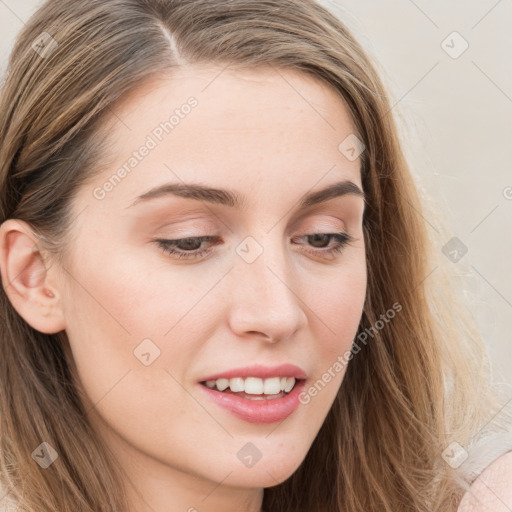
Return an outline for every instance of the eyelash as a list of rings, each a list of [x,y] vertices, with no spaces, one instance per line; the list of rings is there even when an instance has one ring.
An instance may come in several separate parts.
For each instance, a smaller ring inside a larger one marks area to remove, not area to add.
[[[157,244],[164,252],[181,259],[198,259],[212,252],[214,248],[201,249],[194,251],[180,251],[173,248],[174,245],[180,242],[201,240],[203,242],[209,242],[214,241],[219,237],[211,236],[204,236],[200,237],[189,237],[181,239],[170,240],[160,239],[154,240]],[[334,237],[338,239],[334,246],[329,249],[309,250],[307,252],[317,255],[323,255],[334,256],[341,252],[348,245],[356,238],[345,232],[339,232],[337,233],[316,233],[304,235],[300,238],[312,237],[316,235],[321,235],[330,237]]]

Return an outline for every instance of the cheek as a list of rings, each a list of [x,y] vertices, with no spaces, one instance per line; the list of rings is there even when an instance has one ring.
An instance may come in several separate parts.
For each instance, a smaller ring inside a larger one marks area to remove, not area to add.
[[[329,386],[330,391],[321,394],[329,401],[334,400],[335,395],[343,379],[348,362],[347,355],[351,348],[358,329],[362,314],[366,295],[367,280],[365,263],[361,262],[350,266],[333,275],[327,283],[324,279],[312,289],[310,283],[310,292],[304,297],[309,297],[307,303],[311,310],[308,314],[310,326],[315,341],[313,353],[309,354],[310,360],[316,362],[314,373],[317,378],[330,382]]]
[[[339,272],[333,272],[329,280],[324,280],[314,288],[315,292],[315,306],[314,310],[318,317],[318,321],[322,323],[332,339],[338,339],[341,343],[355,337],[362,313],[366,295],[367,279],[365,262],[356,261],[352,265],[341,268]]]
[[[127,260],[116,259],[111,255],[106,256],[100,261],[87,257],[81,257],[80,264],[75,266],[64,306],[64,312],[66,319],[66,330],[79,380],[87,391],[87,395],[93,403],[97,401],[125,377],[128,373],[140,371],[143,365],[134,355],[134,349],[144,338],[150,338],[159,333],[149,313],[154,310],[150,289],[144,285],[144,269],[130,264]]]
[[[102,259],[82,258],[76,278],[71,280],[72,284],[67,300],[73,305],[70,309],[71,316],[79,321],[87,316],[90,328],[100,327],[104,333],[105,326],[110,333],[117,332],[116,339],[130,339],[129,344],[150,336],[161,337],[178,322],[200,297],[197,287],[184,272],[173,272],[161,262],[143,253],[118,250],[104,253]]]
[[[90,256],[82,257],[73,274],[64,304],[67,323],[66,328],[73,356],[81,381],[89,386],[91,399],[102,395],[127,372],[144,372],[144,380],[149,387],[151,380],[145,377],[157,367],[162,375],[165,368],[181,379],[197,347],[193,340],[200,339],[201,325],[189,319],[205,313],[199,300],[211,286],[210,281],[191,282],[189,273],[172,272],[164,265],[130,252],[119,251],[107,254],[99,261]]]
[[[151,429],[154,418],[158,417],[163,428],[170,429],[177,419],[193,413],[200,420],[200,411],[193,408],[183,395],[183,390],[177,382],[181,382],[195,350],[186,344],[186,338],[181,338],[179,344],[173,329],[168,335],[163,336],[186,312],[184,306],[178,307],[170,292],[166,299],[154,293],[154,284],[141,266],[132,265],[126,260],[107,266],[103,265],[100,271],[84,274],[75,277],[82,284],[71,286],[70,295],[73,300],[66,309],[67,324],[66,329],[77,374],[77,380],[84,392],[85,408],[88,413],[94,408],[107,423],[116,430],[133,439],[143,439]],[[165,288],[165,283],[160,283],[158,290]]]

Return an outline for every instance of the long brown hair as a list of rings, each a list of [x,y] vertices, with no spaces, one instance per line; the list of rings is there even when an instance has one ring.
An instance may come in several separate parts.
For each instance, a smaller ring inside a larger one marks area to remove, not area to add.
[[[332,86],[346,105],[365,148],[361,156],[362,185],[368,200],[363,221],[368,271],[367,296],[353,354],[337,397],[305,460],[289,479],[265,490],[263,508],[267,512],[425,512],[455,510],[463,491],[455,471],[444,460],[441,453],[453,441],[465,446],[491,416],[496,404],[486,378],[486,361],[482,343],[463,318],[439,272],[429,278],[437,253],[426,231],[421,201],[400,145],[390,100],[372,62],[336,14],[312,0],[160,0],[47,0],[25,25],[12,51],[0,102],[0,223],[12,217],[30,224],[49,257],[63,260],[72,244],[70,206],[77,189],[108,165],[102,159],[108,138],[102,131],[102,121],[112,116],[114,103],[153,76],[171,76],[180,65],[203,63],[254,69],[260,66],[301,70]],[[89,427],[64,349],[67,342],[65,331],[51,336],[34,330],[19,316],[2,289],[0,307],[2,330],[0,337],[0,479],[24,511],[36,512],[93,511],[123,512],[128,509],[121,481],[121,468]],[[51,466],[42,472],[30,455],[44,441],[60,454]],[[382,316],[396,304],[401,308],[381,329]]]

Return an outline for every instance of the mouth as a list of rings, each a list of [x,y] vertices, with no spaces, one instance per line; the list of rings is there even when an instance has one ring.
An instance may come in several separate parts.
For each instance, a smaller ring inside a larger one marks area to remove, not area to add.
[[[300,395],[305,387],[306,378],[278,377],[263,379],[254,377],[240,378],[208,380],[199,382],[200,387],[208,398],[218,406],[228,411],[241,420],[252,423],[271,423],[281,421],[290,416],[297,410],[300,404]]]
[[[273,400],[282,398],[292,392],[298,384],[306,379],[297,379],[293,377],[281,377],[277,376],[263,379],[256,377],[236,377],[228,379],[224,378],[213,380],[202,381],[200,384],[212,390],[228,395],[235,395],[241,398],[252,400]]]

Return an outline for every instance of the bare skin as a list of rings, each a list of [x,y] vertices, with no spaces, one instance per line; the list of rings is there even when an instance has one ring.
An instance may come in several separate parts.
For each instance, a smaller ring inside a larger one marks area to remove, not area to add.
[[[306,371],[309,388],[351,347],[361,317],[366,291],[366,260],[362,226],[364,201],[356,194],[346,194],[299,210],[300,197],[346,179],[362,188],[359,159],[349,160],[337,147],[355,129],[340,97],[326,85],[300,72],[268,70],[240,71],[219,68],[187,67],[169,79],[149,82],[114,108],[111,131],[113,162],[94,182],[81,188],[72,205],[77,220],[73,229],[72,263],[66,270],[48,262],[38,240],[26,223],[10,218],[0,228],[2,284],[15,308],[32,327],[46,333],[66,332],[74,370],[90,405],[90,421],[121,463],[127,475],[126,485],[133,511],[260,512],[264,489],[285,481],[301,464],[327,415],[346,371],[337,371],[324,388],[280,423],[260,424],[243,421],[211,401],[198,384],[206,375],[253,364],[295,363]],[[139,195],[153,187],[166,183],[196,183],[236,191],[247,203],[243,209],[170,195],[132,204]],[[192,95],[198,102],[160,142],[143,159],[114,186],[104,185],[157,128]],[[154,240],[214,236],[217,241],[198,243],[199,250],[178,246],[183,251],[211,250],[199,258],[180,259],[165,252]],[[346,232],[355,238],[338,253],[325,252],[337,244],[336,237],[315,240],[305,235]],[[249,468],[236,456],[248,442],[256,447],[262,458]],[[146,347],[154,360],[146,366],[134,353],[145,338],[152,341]],[[249,252],[263,250],[250,264],[236,250],[249,237]]]

